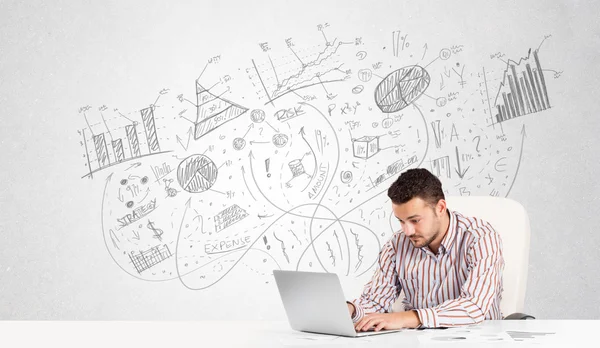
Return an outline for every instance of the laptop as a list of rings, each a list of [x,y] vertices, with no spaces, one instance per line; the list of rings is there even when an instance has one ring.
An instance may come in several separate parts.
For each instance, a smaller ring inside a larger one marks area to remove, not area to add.
[[[374,331],[356,332],[350,315],[338,276],[334,273],[327,273],[294,271],[274,270],[273,272],[289,323],[294,330],[306,332],[352,337],[358,337],[402,331],[403,329]]]

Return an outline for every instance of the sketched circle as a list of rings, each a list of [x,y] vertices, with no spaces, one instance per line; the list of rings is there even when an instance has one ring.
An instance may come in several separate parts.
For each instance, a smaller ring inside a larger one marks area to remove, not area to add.
[[[439,56],[442,60],[446,60],[450,58],[451,54],[451,51],[449,49],[445,48],[440,51]]]
[[[357,94],[361,93],[364,89],[364,86],[362,85],[358,85],[353,88],[352,87],[352,92],[353,94]]]
[[[126,207],[128,208],[132,208],[134,206],[134,202],[133,201],[129,201],[126,203]]]
[[[182,189],[188,192],[195,193],[203,192],[211,188],[217,180],[218,168],[211,159],[201,154],[197,154],[188,157],[179,164],[177,171],[177,180]]]
[[[272,141],[275,146],[280,148],[285,146],[287,144],[288,140],[288,136],[284,134],[279,133],[274,135],[273,134]]]
[[[392,126],[394,122],[392,118],[385,118],[382,122],[382,127],[388,129],[386,128],[390,128]]]
[[[358,71],[358,78],[363,82],[367,82],[371,80],[372,76],[372,71],[369,69],[362,69]]]
[[[346,184],[351,182],[353,179],[353,175],[351,171],[343,171],[340,173],[341,181]]]
[[[233,148],[238,151],[244,149],[245,145],[246,145],[246,141],[242,138],[235,138],[233,142]]]
[[[436,99],[436,104],[438,107],[442,107],[446,105],[447,101],[448,100],[444,97],[441,97]]]
[[[255,109],[251,111],[250,117],[252,121],[256,123],[260,123],[264,121],[265,117],[265,112],[261,109]]]

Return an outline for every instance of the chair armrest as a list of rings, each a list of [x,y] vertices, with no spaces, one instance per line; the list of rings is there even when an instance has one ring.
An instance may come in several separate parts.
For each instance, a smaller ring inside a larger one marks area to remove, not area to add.
[[[536,318],[528,314],[522,313],[516,312],[518,313],[513,313],[505,317],[504,320],[521,320],[534,319]]]

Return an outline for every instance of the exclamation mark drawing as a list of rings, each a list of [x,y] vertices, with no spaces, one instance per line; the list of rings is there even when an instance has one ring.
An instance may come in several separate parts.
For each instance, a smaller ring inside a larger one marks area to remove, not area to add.
[[[270,250],[270,245],[268,245],[267,237],[265,235],[263,238],[264,243],[267,247],[267,250]]]
[[[271,174],[269,172],[270,160],[268,157],[265,161],[265,165],[267,174],[267,177],[271,178]]]

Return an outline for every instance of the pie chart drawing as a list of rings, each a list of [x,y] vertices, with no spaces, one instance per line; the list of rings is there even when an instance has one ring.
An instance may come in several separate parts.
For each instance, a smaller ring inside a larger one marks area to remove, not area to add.
[[[423,68],[419,66],[407,66],[391,73],[384,78],[375,89],[375,102],[382,112],[387,113],[391,113],[399,111],[405,108],[422,95],[427,88],[430,82],[430,77],[427,71]]]
[[[211,159],[201,154],[197,154],[188,157],[179,164],[177,171],[177,180],[181,187],[186,191],[192,193],[200,193],[206,191],[212,187],[216,181],[218,172],[218,168]]]

